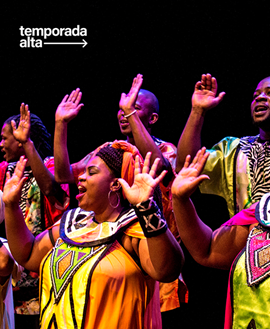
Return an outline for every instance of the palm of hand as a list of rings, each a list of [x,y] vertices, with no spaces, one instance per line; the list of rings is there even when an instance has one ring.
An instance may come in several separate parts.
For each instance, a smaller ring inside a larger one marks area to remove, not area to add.
[[[29,137],[30,133],[30,123],[25,120],[21,120],[17,129],[13,131],[14,138],[18,141],[22,143],[26,142]]]
[[[142,173],[135,176],[135,179],[133,184],[129,189],[125,190],[125,195],[126,193],[127,198],[131,204],[135,205],[144,201],[148,200],[153,194],[153,190],[155,189],[156,185],[155,181],[154,180],[149,174]]]
[[[20,196],[20,192],[19,194],[20,189],[19,182],[20,184],[20,180],[18,176],[14,175],[11,178],[6,181],[4,189],[2,198],[3,198],[4,203],[8,203],[19,202]]]
[[[200,106],[206,108],[210,108],[214,106],[215,104],[215,98],[216,94],[213,92],[209,90],[198,90],[196,91],[195,91],[192,98],[192,102],[193,106],[199,105]]]
[[[177,176],[174,181],[171,189],[172,193],[172,194],[179,195],[186,195],[190,196],[194,191],[196,189],[197,185],[195,182],[196,178],[198,177],[199,173],[197,169],[193,167],[194,168],[183,168]]]
[[[143,81],[142,76],[143,75],[139,74],[134,79],[130,90],[128,94],[127,95],[123,93],[121,96],[120,103],[119,101],[119,106],[125,113],[125,110],[129,110],[132,108],[134,108],[137,96]]]
[[[56,113],[56,117],[61,118],[66,120],[70,120],[77,116],[78,112],[78,108],[76,104],[68,101],[68,102],[61,103],[58,107]]]

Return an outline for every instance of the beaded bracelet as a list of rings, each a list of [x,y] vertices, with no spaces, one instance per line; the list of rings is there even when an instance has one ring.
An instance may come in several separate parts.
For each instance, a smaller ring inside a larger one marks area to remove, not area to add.
[[[132,115],[136,112],[137,112],[136,108],[134,111],[129,114],[123,116],[126,118],[130,117]]]

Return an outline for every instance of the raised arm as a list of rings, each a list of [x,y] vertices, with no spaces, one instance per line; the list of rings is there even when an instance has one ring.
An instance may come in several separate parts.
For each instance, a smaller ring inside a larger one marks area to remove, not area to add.
[[[51,196],[59,196],[62,200],[62,192],[60,185],[56,182],[52,173],[47,169],[37,151],[34,144],[30,138],[30,131],[31,127],[30,112],[28,109],[28,105],[22,103],[20,109],[20,121],[18,127],[16,127],[16,123],[13,121],[11,122],[14,138],[22,144],[25,154],[28,160],[28,164],[31,168],[34,176],[43,194],[48,197]],[[61,197],[59,195],[61,192]]]
[[[80,102],[82,95],[78,87],[77,89],[72,91],[70,95],[66,95],[61,102],[58,107],[55,114],[55,123],[54,146],[55,175],[55,177],[57,182],[62,183],[73,183],[75,182],[73,173],[70,164],[67,146],[67,132],[68,124],[71,120],[77,116],[79,112],[83,105]]]
[[[43,258],[52,247],[47,230],[43,232],[35,238],[27,227],[21,210],[19,204],[22,186],[26,178],[22,178],[27,160],[21,157],[16,166],[14,173],[12,177],[7,172],[7,179],[4,187],[3,200],[5,204],[5,222],[7,237],[12,255],[19,264],[32,271],[38,272],[40,263]],[[59,230],[57,225],[53,230],[54,239],[56,240],[59,235]]]
[[[151,160],[151,165],[157,157],[160,159],[157,170],[157,174],[160,174],[163,170],[167,170],[166,180],[170,181],[172,177],[172,169],[168,160],[164,157],[163,157],[162,153],[152,138],[149,132],[142,122],[140,118],[138,113],[143,110],[136,103],[137,98],[143,81],[143,76],[139,73],[134,79],[130,90],[128,94],[122,93],[121,98],[119,103],[119,107],[123,112],[130,126],[135,145],[138,149],[143,157],[145,157],[148,151],[152,153]],[[158,118],[158,114],[154,113],[150,119],[152,125]]]
[[[207,111],[216,106],[220,103],[224,96],[226,92],[221,92],[216,98],[217,90],[217,84],[216,79],[209,74],[203,74],[201,77],[201,81],[198,81],[195,85],[194,92],[192,98],[192,105],[191,112],[184,129],[181,135],[178,143],[177,152],[177,161],[176,172],[179,172],[185,163],[185,159],[187,155],[191,155],[192,160],[194,158],[197,152],[201,147],[201,133],[205,115]]]
[[[135,239],[132,244],[139,258],[142,267],[150,276],[156,280],[164,282],[170,282],[176,279],[179,275],[184,263],[184,256],[181,248],[171,233],[167,228],[166,222],[151,198],[153,195],[155,187],[159,184],[167,172],[163,171],[156,179],[155,176],[158,165],[159,159],[156,159],[150,169],[150,161],[151,153],[148,152],[142,170],[140,164],[138,156],[136,159],[134,184],[130,187],[123,179],[119,179],[125,194],[130,203],[133,204],[146,238],[141,240]],[[146,211],[148,214],[144,215]]]
[[[205,224],[201,221],[191,200],[190,197],[197,187],[203,180],[209,177],[201,174],[208,155],[203,147],[197,154],[190,165],[190,156],[187,156],[184,166],[174,181],[172,186],[173,204],[173,208],[181,239],[184,244],[187,248],[194,259],[203,266],[214,267],[222,269],[229,269],[235,257],[245,245],[249,231],[249,227],[245,226],[230,226],[232,227],[223,226],[214,232]]]

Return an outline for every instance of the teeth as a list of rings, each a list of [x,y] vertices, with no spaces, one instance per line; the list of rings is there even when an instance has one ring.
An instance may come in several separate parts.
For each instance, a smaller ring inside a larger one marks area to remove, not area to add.
[[[263,111],[267,110],[267,107],[265,106],[257,106],[256,109],[256,111]]]

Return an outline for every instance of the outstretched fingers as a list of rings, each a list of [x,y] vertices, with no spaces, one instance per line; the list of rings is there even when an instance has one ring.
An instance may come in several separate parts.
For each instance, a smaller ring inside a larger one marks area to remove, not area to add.
[[[209,176],[204,174],[192,179],[191,181],[190,179],[189,186],[190,184],[190,189],[194,189],[198,187],[199,185],[203,180],[210,179]]]
[[[141,74],[137,74],[137,75],[133,80],[133,82],[130,90],[127,96],[129,97],[135,95],[137,98],[137,95],[140,89],[143,82],[143,76]]]
[[[159,162],[160,162],[160,158],[156,158],[151,167],[151,158],[152,152],[147,152],[144,162],[142,172],[143,173],[149,174],[153,179],[156,175],[157,170]]]
[[[160,158],[156,158],[150,169],[149,174],[152,178],[155,178],[156,177],[156,173],[158,168],[159,161],[160,163]],[[149,161],[150,163],[150,158]],[[150,156],[151,158],[151,155]]]
[[[22,155],[16,165],[16,167],[14,173],[15,175],[16,173],[16,175],[20,180],[23,177],[24,171],[27,161],[27,159],[23,156]]]
[[[218,103],[220,103],[224,97],[226,93],[225,92],[222,92],[218,95],[217,100],[218,98]]]
[[[129,184],[123,179],[122,178],[118,178],[118,182],[121,184],[124,194],[128,193],[127,192],[130,188]]]
[[[24,156],[21,156],[19,160],[16,165],[13,176],[12,177],[8,171],[6,175],[7,181],[11,179],[15,179],[13,180],[20,182],[18,183],[22,188],[22,186],[24,182],[27,178],[28,177],[23,177],[25,168],[27,161]]]
[[[130,88],[137,88],[141,86],[143,81],[143,75],[141,74],[137,74],[137,75],[133,80],[132,87]]]
[[[20,112],[21,116],[20,118],[20,122],[25,122],[30,123],[30,113],[28,104],[25,105],[23,102],[21,105]]]
[[[134,174],[135,176],[141,173],[141,168],[140,159],[138,155],[136,155],[135,160],[135,167]]]
[[[161,174],[157,177],[156,176],[157,171],[159,162],[160,162],[160,158],[156,158],[151,166],[150,162],[152,153],[150,152],[148,152],[145,158],[144,164],[143,166],[142,173],[144,173],[148,174],[154,179],[155,183],[155,185],[158,185],[164,178],[167,173],[167,170],[163,170]]]
[[[214,77],[212,77],[211,80],[211,84],[212,88],[211,86],[211,91],[216,95],[218,87],[217,84],[216,78]]]
[[[29,108],[27,104],[21,103],[20,110],[20,123],[25,121],[28,122],[30,121],[30,115]]]
[[[69,96],[67,95],[68,96],[66,100],[69,102],[71,102],[75,103],[76,107],[78,105],[80,101],[82,96],[82,91],[81,93],[80,88],[75,89],[77,90],[73,90]]]
[[[61,104],[63,103],[67,103],[66,102],[69,96],[67,93],[62,100],[61,103]]]
[[[73,98],[73,102],[74,102],[77,107],[79,103],[80,103],[82,95],[82,93],[78,87],[76,90]]]
[[[185,159],[185,162],[183,168],[188,168],[190,163],[191,157],[190,155],[187,155]]]
[[[207,73],[206,76],[206,81],[205,79],[206,84],[206,88],[207,90],[212,91],[212,78],[211,74]]]
[[[12,132],[13,132],[17,129],[16,124],[17,123],[13,120],[11,120],[11,122]]]
[[[201,90],[201,85],[202,85],[201,81],[198,81],[195,85],[194,91],[196,92],[197,91]]]
[[[197,164],[202,152],[202,149],[200,149],[196,154],[189,166],[189,168],[194,168]]]
[[[202,74],[201,79],[201,84],[200,86],[202,90],[206,90],[211,91],[216,94],[217,90],[217,83],[215,78],[211,76],[212,75],[208,73],[206,74]]]
[[[209,152],[206,152],[206,148],[204,147],[202,147],[197,153],[189,167],[189,168],[193,168],[197,170],[199,175],[201,173],[203,169],[209,155]]]
[[[9,204],[14,204],[14,203],[18,204],[20,197],[20,193],[23,186],[28,177],[24,177],[24,170],[26,165],[27,159],[25,159],[23,155],[17,163],[13,176],[12,174],[12,177],[8,171],[7,174],[3,196],[3,201],[5,202],[6,206]]]
[[[74,98],[75,90],[73,90],[68,97],[67,101],[70,102],[72,102],[73,96]]]
[[[168,171],[167,170],[163,170],[159,176],[155,178],[156,187],[159,183],[160,183],[162,182],[166,175]]]
[[[197,171],[198,169],[199,173],[201,173],[204,167],[206,162],[209,155],[209,152],[206,152],[206,148],[204,146],[201,150],[201,152],[199,154],[197,164]]]
[[[144,162],[143,166],[142,173],[149,173],[150,164],[151,154],[152,154],[151,152],[147,152]]]

